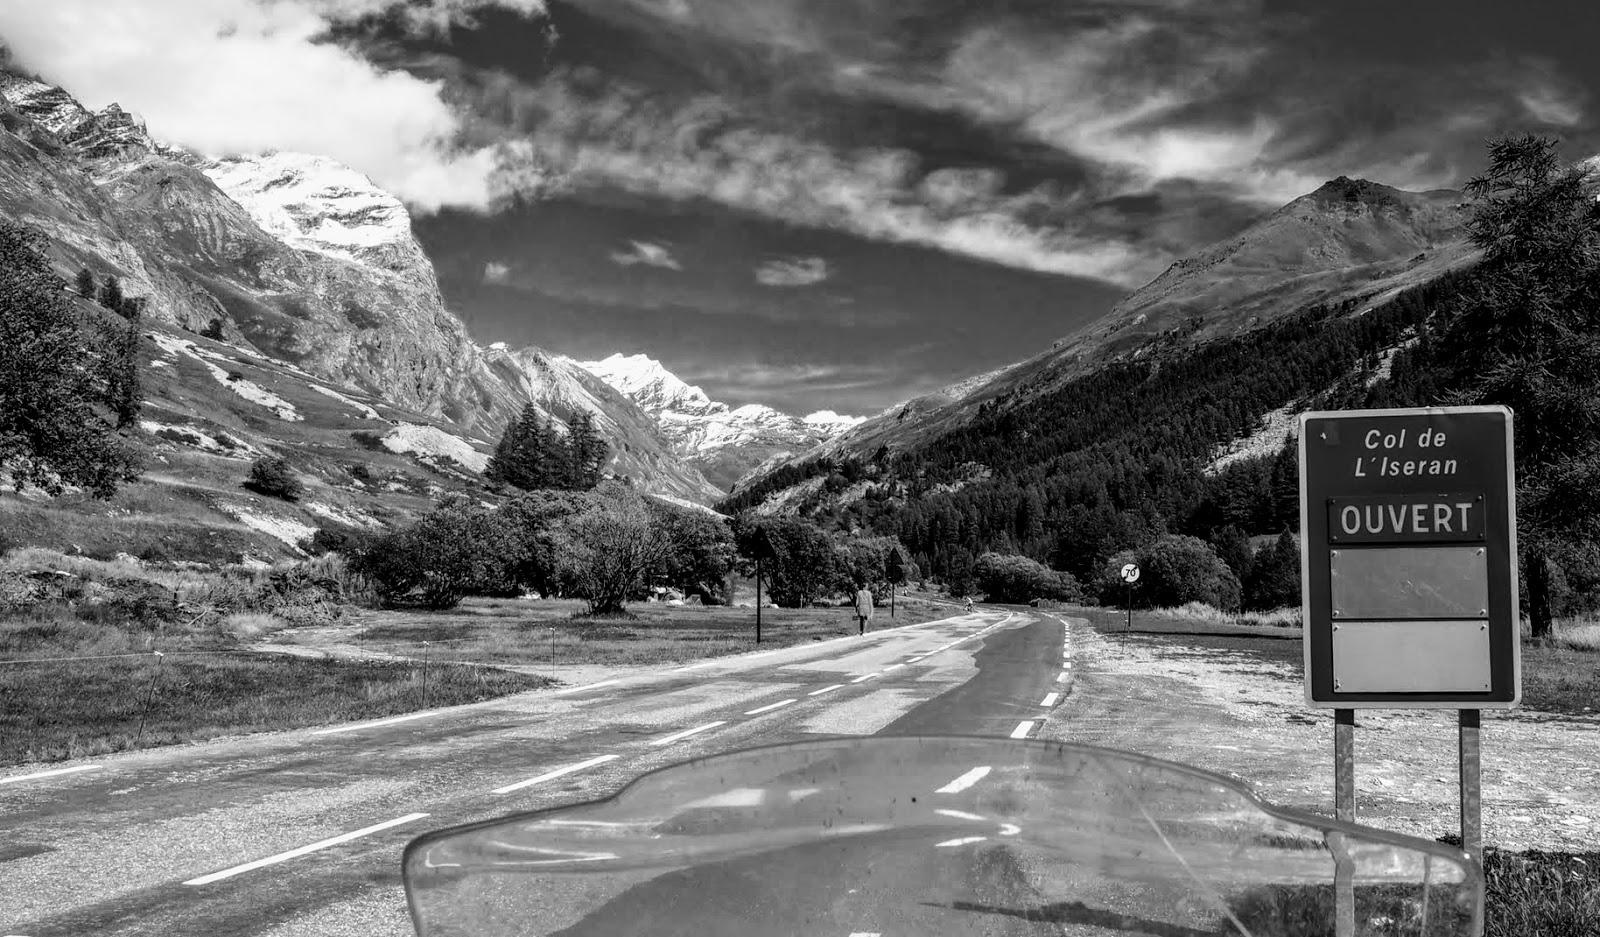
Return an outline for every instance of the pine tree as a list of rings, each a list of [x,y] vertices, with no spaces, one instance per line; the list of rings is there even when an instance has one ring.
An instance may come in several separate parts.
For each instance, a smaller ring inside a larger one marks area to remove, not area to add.
[[[507,425],[496,445],[495,449],[485,468],[484,475],[486,479],[495,484],[511,484],[510,465],[515,444],[521,428],[520,420],[514,417]]]
[[[601,471],[609,455],[609,446],[598,435],[593,426],[592,417],[586,413],[577,413],[568,423],[569,486],[581,490],[586,490],[595,487],[601,478]]]
[[[110,361],[110,365],[114,372],[109,384],[111,388],[110,405],[117,418],[117,429],[123,429],[132,425],[138,420],[142,407],[142,391],[139,374],[138,349],[140,334],[142,303],[130,302],[124,304],[130,313],[128,324]]]
[[[545,421],[534,405],[530,402],[524,408],[518,420],[518,432],[513,444],[510,468],[512,483],[525,490],[537,490],[551,487],[550,482],[547,456],[540,442]]]
[[[103,307],[115,311],[120,310],[124,297],[120,282],[116,276],[112,275],[101,285],[98,296],[98,301]]]
[[[95,300],[97,293],[97,289],[94,274],[85,266],[78,273],[76,279],[76,291],[84,299]]]

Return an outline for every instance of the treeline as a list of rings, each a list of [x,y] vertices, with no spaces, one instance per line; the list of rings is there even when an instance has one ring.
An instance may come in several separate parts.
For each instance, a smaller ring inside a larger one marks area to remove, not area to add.
[[[588,490],[598,485],[610,453],[610,445],[595,431],[591,414],[579,411],[567,422],[565,435],[557,430],[530,402],[508,425],[485,469],[485,478],[493,484],[510,486],[526,491],[549,489]]]

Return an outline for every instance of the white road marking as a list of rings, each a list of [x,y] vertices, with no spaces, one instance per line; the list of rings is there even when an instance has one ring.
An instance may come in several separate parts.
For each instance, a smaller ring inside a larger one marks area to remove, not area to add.
[[[1000,836],[1011,836],[1020,834],[1020,827],[1014,824],[1001,822]]]
[[[1035,722],[1030,720],[1020,722],[1017,728],[1013,730],[1010,737],[1014,739],[1025,738],[1034,729]]]
[[[565,688],[554,692],[560,694],[579,692],[617,684],[621,681],[615,680],[605,680],[594,683],[575,687]]]
[[[925,654],[924,656],[921,656],[910,658],[905,663],[915,663],[919,662],[924,659]]]
[[[858,677],[850,681],[852,684],[859,683],[877,676],[881,673],[879,672],[873,672]]]
[[[22,775],[0,778],[0,784],[5,784],[32,780],[79,772],[99,769],[104,766],[97,764],[91,764],[51,770]]]
[[[936,847],[956,847],[985,841],[988,837],[979,836],[974,837],[965,837],[944,841],[936,844]]]
[[[427,817],[427,813],[413,813],[289,851],[186,881],[184,885],[203,885],[256,869],[286,861],[322,849],[348,842],[357,838]]]
[[[1059,693],[1055,692],[1051,692],[1046,695],[1041,704],[1044,707],[1053,707],[1059,698]]]
[[[529,786],[551,780],[616,759],[618,755],[603,755],[575,764],[551,771],[536,777],[493,790],[493,794],[505,794]]]
[[[824,694],[840,688],[845,685],[841,684],[833,685],[809,692],[807,696],[816,696]]]
[[[958,793],[972,786],[989,774],[992,770],[991,766],[980,766],[965,773],[936,791],[938,793]]]
[[[880,932],[852,932],[848,937],[881,937]]]
[[[938,809],[934,812],[940,815],[961,819],[975,821],[984,821],[986,818],[980,815],[962,811],[949,809]]]
[[[1070,672],[1064,671],[1056,677],[1056,682],[1066,683],[1070,678]]]
[[[883,672],[886,672],[904,666],[900,663],[896,663],[887,666],[883,668]]]
[[[746,715],[755,715],[777,709],[797,701],[791,698],[774,703],[762,706],[744,713]]]
[[[438,715],[440,711],[429,711],[425,712],[409,714],[371,722],[361,723],[334,728],[312,731],[312,735],[324,735],[382,727],[412,720]]]
[[[703,725],[668,735],[652,741],[650,745],[664,745],[723,725],[727,721],[715,721]]]

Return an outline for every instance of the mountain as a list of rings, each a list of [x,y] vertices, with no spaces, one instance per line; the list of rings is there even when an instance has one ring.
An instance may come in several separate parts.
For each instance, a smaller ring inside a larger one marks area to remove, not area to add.
[[[730,491],[753,471],[800,451],[810,450],[862,421],[826,410],[799,418],[756,403],[735,408],[710,400],[699,387],[688,385],[654,359],[642,354],[626,355],[618,353],[599,361],[576,362],[654,416],[662,433],[672,442],[674,452],[689,465],[698,468],[710,482]]]
[[[214,453],[217,430],[247,448],[280,451],[309,467],[322,457],[311,449],[350,448],[352,431],[371,437],[376,448],[460,473],[438,457],[447,454],[469,474],[449,481],[465,485],[508,420],[530,402],[558,421],[587,410],[614,451],[607,471],[634,479],[648,491],[703,504],[720,491],[678,457],[652,416],[576,364],[533,348],[516,351],[480,347],[443,303],[432,264],[416,242],[404,204],[360,174],[323,157],[290,153],[214,158],[162,143],[136,118],[115,105],[91,113],[64,91],[30,76],[0,69],[0,214],[38,228],[47,236],[57,269],[69,282],[86,267],[99,283],[116,276],[126,295],[140,299],[151,357],[152,422],[171,428],[168,435]],[[344,479],[348,496],[373,493]],[[368,422],[357,431],[345,421],[352,412]]]
[[[1180,259],[1155,279],[1120,300],[1107,315],[1058,340],[1040,354],[989,374],[980,375],[889,409],[832,440],[796,457],[796,462],[832,451],[869,455],[881,447],[906,450],[969,422],[981,406],[1026,401],[1111,362],[1238,335],[1314,305],[1347,306],[1357,315],[1397,296],[1401,291],[1471,265],[1478,256],[1465,235],[1467,210],[1463,194],[1453,190],[1414,192],[1341,176],[1253,222],[1240,232]]]

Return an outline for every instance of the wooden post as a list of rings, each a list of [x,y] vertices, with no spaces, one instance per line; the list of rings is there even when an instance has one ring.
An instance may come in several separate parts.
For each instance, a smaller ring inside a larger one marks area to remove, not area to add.
[[[759,552],[756,558],[756,642],[758,645],[761,641],[761,560]]]

